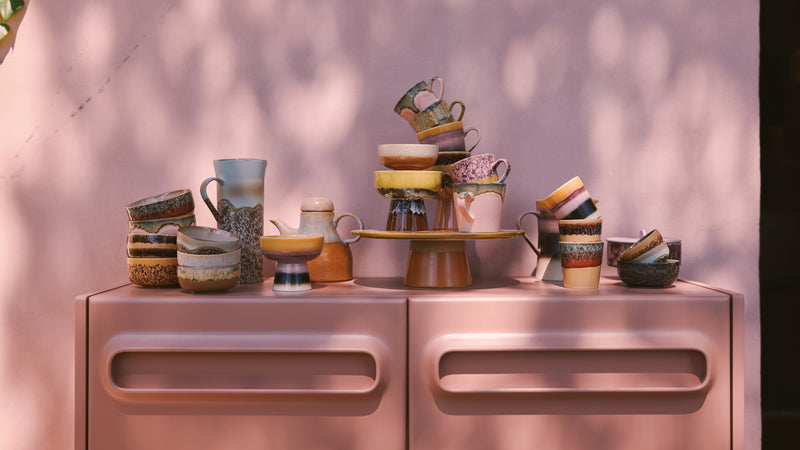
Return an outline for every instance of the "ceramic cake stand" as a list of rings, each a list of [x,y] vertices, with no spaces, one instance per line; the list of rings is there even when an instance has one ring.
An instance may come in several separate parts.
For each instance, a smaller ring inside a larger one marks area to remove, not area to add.
[[[514,238],[523,234],[523,230],[502,230],[497,232],[475,233],[464,233],[456,231],[422,231],[408,232],[373,230],[354,230],[353,234],[366,238],[383,239],[399,239],[410,240],[410,249],[404,281],[405,285],[415,287],[463,287],[473,285],[467,257],[465,241],[470,240],[490,240]]]

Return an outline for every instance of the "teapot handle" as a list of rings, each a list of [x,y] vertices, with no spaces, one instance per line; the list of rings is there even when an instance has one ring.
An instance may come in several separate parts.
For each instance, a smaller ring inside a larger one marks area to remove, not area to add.
[[[363,221],[356,215],[351,213],[344,213],[334,219],[334,228],[338,227],[339,220],[346,216],[354,218],[358,223],[360,231],[365,229]],[[341,239],[346,244],[357,242],[362,236],[354,236],[353,238],[347,239]]]
[[[538,211],[529,211],[519,216],[516,222],[517,229],[525,231],[524,230],[521,224],[524,217],[528,215],[535,215],[538,219],[539,215]],[[540,251],[529,238],[526,233],[523,233],[523,237],[528,244],[537,256],[540,256]],[[538,228],[537,231],[538,234]]]

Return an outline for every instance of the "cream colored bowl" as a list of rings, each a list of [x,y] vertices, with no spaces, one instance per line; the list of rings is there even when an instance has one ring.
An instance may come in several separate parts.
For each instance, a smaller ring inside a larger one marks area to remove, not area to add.
[[[188,227],[181,227],[177,234],[177,241],[178,251],[195,254],[217,254],[233,252],[240,248],[240,241],[239,237],[232,233],[222,230],[214,228],[198,226],[190,226]]]
[[[390,169],[401,170],[422,170],[430,167],[436,162],[438,155],[438,146],[430,144],[380,144],[377,149],[379,158],[382,164]]]

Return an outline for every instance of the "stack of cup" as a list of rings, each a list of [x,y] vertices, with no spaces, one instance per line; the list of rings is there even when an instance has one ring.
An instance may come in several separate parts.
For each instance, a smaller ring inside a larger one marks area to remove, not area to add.
[[[569,288],[584,288],[593,289],[598,287],[600,276],[604,244],[601,239],[602,219],[598,218],[591,219],[563,219],[558,222],[560,239],[559,246],[564,287]]]
[[[198,226],[182,227],[177,233],[177,278],[181,287],[192,292],[208,292],[223,291],[236,286],[240,279],[242,273],[241,266],[241,249],[240,238],[234,234],[224,230]]]
[[[506,186],[505,182],[510,172],[510,163],[505,159],[496,159],[493,154],[479,154],[452,163],[449,167],[449,173],[452,180],[452,190],[458,228],[459,232],[496,232],[500,230],[500,222]],[[502,163],[505,167],[503,174],[498,176],[498,169]]]
[[[194,202],[190,189],[184,189],[165,193],[139,200],[126,206],[129,219],[129,227],[127,243],[127,264],[128,278],[132,283],[146,287],[163,287],[178,285],[177,270],[177,233],[180,228],[195,225]]]

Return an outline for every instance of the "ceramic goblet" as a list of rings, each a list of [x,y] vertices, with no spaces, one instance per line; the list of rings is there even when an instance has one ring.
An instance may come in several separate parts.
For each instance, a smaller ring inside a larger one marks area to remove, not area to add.
[[[262,236],[259,241],[264,257],[277,262],[273,286],[273,291],[306,291],[311,289],[311,284],[307,262],[319,256],[322,250],[324,238],[320,235],[274,235],[270,236]]]

